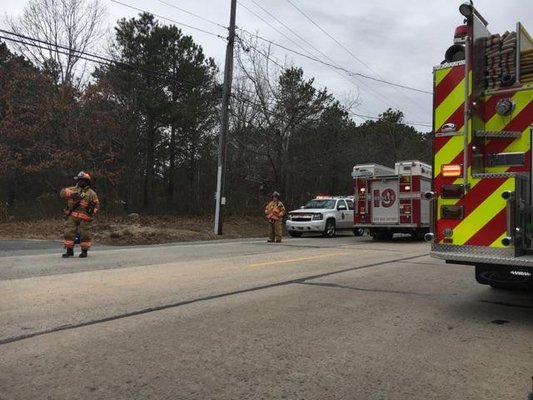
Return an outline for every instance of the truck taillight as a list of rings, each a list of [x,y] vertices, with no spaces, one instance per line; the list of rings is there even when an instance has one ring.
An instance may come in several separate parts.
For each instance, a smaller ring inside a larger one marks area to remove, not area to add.
[[[443,178],[444,177],[460,177],[462,174],[463,170],[462,165],[458,164],[445,164],[447,165],[443,165],[441,170]]]

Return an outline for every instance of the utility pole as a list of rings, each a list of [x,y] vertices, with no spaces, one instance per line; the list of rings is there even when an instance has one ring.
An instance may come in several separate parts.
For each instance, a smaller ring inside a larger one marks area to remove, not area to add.
[[[228,125],[228,112],[231,90],[233,71],[234,44],[235,40],[236,10],[237,0],[231,0],[230,22],[228,42],[226,52],[223,91],[222,98],[221,121],[219,139],[218,159],[217,182],[215,220],[214,232],[218,235],[222,235],[222,225],[223,207],[225,204],[224,190],[225,170],[226,148],[226,137]]]

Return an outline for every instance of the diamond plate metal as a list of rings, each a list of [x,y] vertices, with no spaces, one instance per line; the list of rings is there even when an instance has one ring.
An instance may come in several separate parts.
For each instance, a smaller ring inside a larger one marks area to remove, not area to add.
[[[525,174],[518,172],[504,172],[500,173],[482,173],[472,174],[473,179],[490,179],[505,178],[509,178],[517,176],[525,175]]]
[[[517,131],[481,131],[477,130],[473,132],[475,136],[480,138],[484,137],[485,138],[517,138],[521,137],[522,133],[523,132]]]
[[[526,255],[517,257],[513,256],[514,248],[494,248],[479,246],[437,244],[433,243],[430,255],[435,258],[451,261],[484,264],[482,263],[514,266],[533,267],[533,255]]]
[[[435,71],[461,65],[465,65],[465,60],[459,60],[461,61],[457,61],[448,63],[444,63],[440,65],[436,66],[434,66],[433,71]]]

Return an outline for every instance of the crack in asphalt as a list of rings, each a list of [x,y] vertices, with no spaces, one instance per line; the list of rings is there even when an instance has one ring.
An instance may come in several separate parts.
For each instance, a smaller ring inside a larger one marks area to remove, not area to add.
[[[485,300],[480,300],[481,303],[486,303],[490,304],[503,306],[515,308],[520,308],[533,309],[533,306],[529,305],[517,304],[512,303],[495,301]]]
[[[56,332],[75,329],[136,316],[164,310],[227,297],[294,284],[305,284],[307,280],[312,280],[358,270],[381,266],[392,263],[410,260],[427,256],[427,253],[378,262],[324,273],[311,275],[300,278],[238,290],[172,303],[128,312],[106,317],[70,324],[65,324],[21,335],[0,338],[0,345],[4,345]]]
[[[424,297],[429,297],[442,296],[438,294],[424,293],[409,291],[394,290],[380,289],[376,289],[356,287],[338,284],[333,283],[311,282],[298,282],[303,285],[316,286],[331,288],[345,289],[357,291],[370,292],[382,293],[397,294],[402,294],[419,296]],[[457,295],[454,293],[450,294],[451,295]]]

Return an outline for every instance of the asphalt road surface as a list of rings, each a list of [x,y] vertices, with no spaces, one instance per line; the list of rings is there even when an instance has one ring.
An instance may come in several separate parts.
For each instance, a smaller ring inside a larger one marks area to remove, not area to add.
[[[373,242],[369,237],[344,236],[333,239],[314,238],[288,239],[278,245],[255,239],[122,248],[96,248],[87,259],[60,259],[60,244],[53,242],[0,242],[0,399],[31,399],[362,399],[527,399],[533,373],[533,293],[503,291],[476,284],[472,267],[448,265],[428,257],[428,244],[400,238],[388,243]]]

